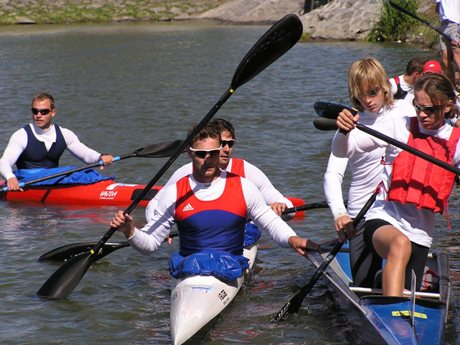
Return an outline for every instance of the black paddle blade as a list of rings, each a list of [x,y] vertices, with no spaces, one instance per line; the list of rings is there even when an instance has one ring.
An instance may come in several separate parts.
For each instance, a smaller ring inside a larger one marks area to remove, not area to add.
[[[335,257],[342,247],[344,243],[336,242],[335,246],[334,246],[318,269],[314,273],[307,284],[297,291],[297,293],[289,299],[289,300],[272,319],[271,322],[276,322],[286,320],[290,314],[298,312],[305,297],[311,290],[324,271],[328,267],[330,263]]]
[[[67,297],[75,288],[94,260],[94,256],[89,252],[73,257],[62,265],[58,270],[53,273],[38,291],[37,295],[44,298],[53,299],[61,299]]]
[[[137,150],[133,152],[136,157],[157,158],[170,157],[177,149],[182,143],[182,140],[176,140],[167,142],[150,145],[146,147]]]
[[[317,114],[322,117],[329,119],[336,119],[338,115],[342,110],[347,109],[355,113],[356,111],[349,106],[344,104],[332,102],[319,101],[314,103],[314,108]]]
[[[324,131],[329,131],[336,130],[339,128],[338,127],[335,120],[326,118],[316,118],[313,120],[313,124],[315,128]]]
[[[46,261],[65,261],[70,259],[75,256],[88,252],[95,247],[96,243],[94,242],[83,242],[79,243],[75,243],[62,246],[54,249],[42,255],[37,260],[41,262]],[[94,261],[97,261],[102,258],[116,250],[129,246],[129,242],[115,242],[111,243],[105,243],[101,250],[96,255]]]
[[[262,36],[245,56],[237,68],[230,86],[234,90],[249,81],[284,54],[298,42],[303,32],[303,26],[299,17],[293,14],[288,14],[276,23]]]

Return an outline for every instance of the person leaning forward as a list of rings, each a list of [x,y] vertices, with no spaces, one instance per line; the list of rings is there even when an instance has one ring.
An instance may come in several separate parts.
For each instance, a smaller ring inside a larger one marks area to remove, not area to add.
[[[193,173],[182,178],[175,183],[165,187],[156,207],[152,219],[141,229],[135,228],[133,217],[118,210],[109,225],[124,233],[132,247],[145,255],[154,252],[168,236],[174,224],[177,225],[180,241],[179,257],[183,259],[192,255],[201,257],[200,253],[211,252],[217,255],[232,255],[236,262],[242,262],[244,231],[247,218],[252,219],[259,228],[267,231],[274,240],[283,247],[290,247],[303,256],[306,250],[318,250],[319,246],[312,241],[299,237],[266,203],[257,188],[251,181],[232,173],[219,170],[219,156],[222,146],[219,128],[208,123],[192,140],[188,153],[193,165]],[[175,267],[170,267],[172,273]]]
[[[13,172],[13,167],[16,163],[17,169],[51,168],[55,168],[59,166],[59,160],[65,150],[69,150],[75,157],[88,164],[95,163],[101,160],[105,166],[109,164],[113,161],[113,156],[109,154],[101,154],[83,144],[73,132],[65,128],[59,126],[53,123],[56,113],[55,101],[52,95],[45,93],[39,93],[32,99],[32,122],[19,129],[12,135],[0,161],[0,173],[7,181],[8,190],[12,191],[20,189],[18,180]]]

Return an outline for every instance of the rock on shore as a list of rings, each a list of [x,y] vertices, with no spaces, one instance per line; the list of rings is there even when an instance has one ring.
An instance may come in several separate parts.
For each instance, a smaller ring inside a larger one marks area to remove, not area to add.
[[[331,2],[324,6],[300,16],[304,26],[304,32],[310,34],[312,38],[324,39],[351,40],[364,39],[379,18],[382,5],[382,0],[337,0]],[[286,14],[290,13],[303,14],[304,0],[233,0],[197,16],[197,18],[216,19],[226,22],[241,23],[270,23],[276,21]]]

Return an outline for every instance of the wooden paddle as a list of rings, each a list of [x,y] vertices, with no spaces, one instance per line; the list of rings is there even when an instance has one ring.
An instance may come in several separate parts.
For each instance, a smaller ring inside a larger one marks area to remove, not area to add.
[[[195,127],[174,153],[127,209],[124,214],[130,214],[137,205],[190,143],[193,137],[196,136],[234,92],[238,88],[250,80],[283,55],[297,43],[303,32],[302,22],[295,14],[289,14],[273,25],[256,43],[245,56],[237,68],[230,85],[218,102],[214,105],[208,113]],[[65,298],[72,292],[96,258],[100,250],[118,228],[111,227],[96,245],[87,253],[73,257],[62,265],[42,286],[37,293],[40,297],[55,299]]]
[[[75,256],[89,251],[96,246],[96,242],[80,242],[62,246],[49,251],[38,258],[38,261],[65,261]],[[96,255],[96,261],[116,250],[129,246],[129,242],[126,241],[122,242],[116,242],[106,243]],[[323,208],[328,208],[327,202],[321,202],[306,204],[294,207],[288,208],[283,212],[283,215],[294,213],[307,210]],[[174,233],[169,235],[174,238],[179,234]]]
[[[162,158],[171,156],[182,142],[181,140],[172,141],[166,142],[150,145],[146,147],[140,148],[130,153],[120,156],[114,157],[113,161],[119,161],[125,159],[134,157],[155,158]],[[20,189],[40,182],[59,177],[69,175],[73,173],[100,166],[104,165],[103,161],[99,161],[99,162],[81,167],[68,170],[57,173],[32,180],[24,182],[19,182]],[[3,187],[3,192],[8,191],[8,187]]]
[[[390,144],[402,149],[443,168],[457,175],[460,175],[460,169],[446,162],[437,159],[423,152],[397,140],[359,123],[356,123],[356,127],[361,130]],[[331,102],[316,102],[314,106],[318,114],[319,115],[328,118],[336,118],[341,110],[347,109],[354,114],[358,112],[349,106],[343,104]]]
[[[338,241],[336,244],[328,254],[326,258],[313,274],[308,283],[304,286],[294,295],[288,301],[272,319],[271,321],[274,322],[285,320],[293,313],[297,313],[305,297],[311,290],[317,281],[330,264],[342,247],[344,243]],[[357,226],[359,222],[363,219],[366,213],[374,202],[379,192],[375,191],[360,211],[353,221],[353,226]]]
[[[393,1],[385,0],[387,2],[393,7],[399,11],[423,23],[428,26],[435,31],[440,35],[446,40],[446,45],[448,57],[448,64],[447,68],[448,72],[448,77],[455,86],[455,72],[454,67],[452,63],[453,59],[453,53],[451,43],[452,39],[444,33],[427,21],[421,18],[415,14],[395,3]]]

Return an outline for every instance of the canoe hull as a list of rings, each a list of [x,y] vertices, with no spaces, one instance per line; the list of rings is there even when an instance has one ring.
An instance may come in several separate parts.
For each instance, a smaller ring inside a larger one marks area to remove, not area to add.
[[[172,344],[179,345],[191,340],[191,338],[206,330],[215,320],[231,303],[241,288],[244,282],[249,279],[257,254],[257,245],[254,245],[249,248],[245,249],[243,255],[248,258],[250,267],[245,275],[234,281],[228,282],[224,282],[212,276],[194,276],[183,279],[172,279],[171,309],[170,316]]]
[[[146,185],[138,184],[133,184],[117,183],[113,180],[106,180],[95,183],[86,185],[33,186],[29,186],[22,192],[4,192],[0,190],[0,200],[12,202],[37,203],[55,205],[97,206],[118,206],[127,207],[144,189]],[[142,207],[146,207],[149,202],[163,186],[154,186],[144,197],[137,206]],[[305,203],[303,199],[294,197],[286,197],[292,202],[294,206],[300,206]],[[304,211],[294,213],[296,217],[304,217]]]
[[[20,202],[63,205],[67,204],[76,205],[99,206],[128,206],[144,189],[146,185],[117,183],[113,180],[105,180],[93,184],[85,185],[71,185],[51,186],[29,187],[22,192],[0,192],[2,200],[12,202]],[[154,186],[147,194],[139,204],[140,207],[146,207],[150,199],[152,199],[161,188],[160,186]]]
[[[448,301],[450,285],[448,279],[448,271],[449,267],[447,254],[433,253],[428,260],[426,269],[436,273],[439,278],[435,290],[419,294],[415,299],[415,328],[411,328],[411,302],[409,297],[391,297],[381,296],[381,290],[350,287],[351,275],[349,264],[349,254],[345,251],[339,253],[325,272],[326,282],[336,301],[344,312],[348,321],[352,326],[353,333],[351,336],[357,339],[353,342],[365,344],[417,344],[432,345],[443,344],[444,330],[448,310]],[[323,261],[323,257],[316,253],[309,253],[308,257],[318,268]]]

